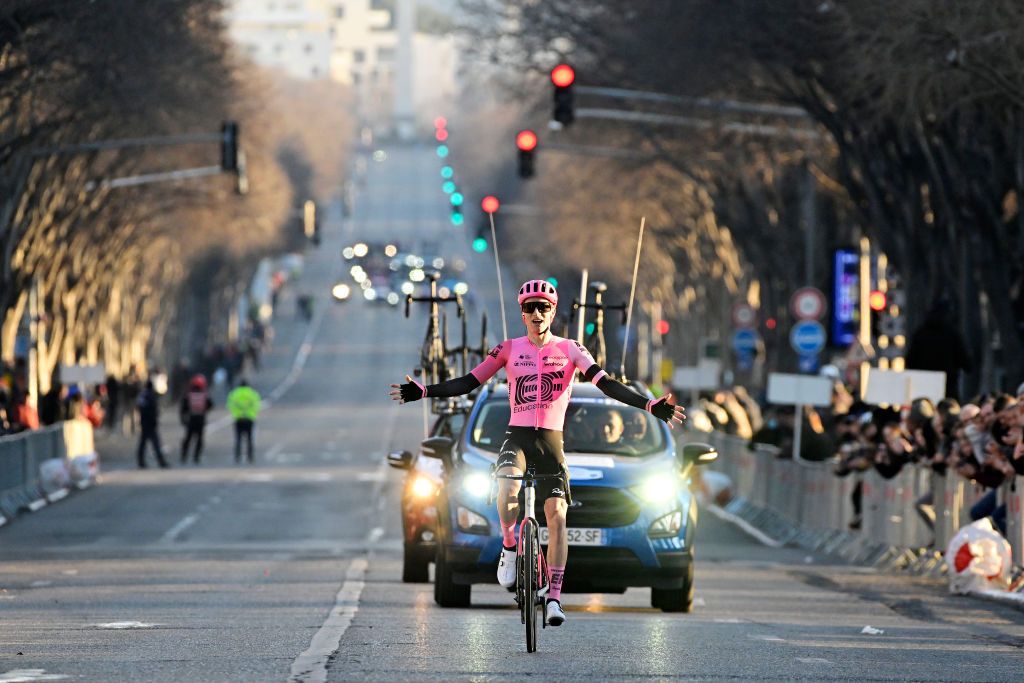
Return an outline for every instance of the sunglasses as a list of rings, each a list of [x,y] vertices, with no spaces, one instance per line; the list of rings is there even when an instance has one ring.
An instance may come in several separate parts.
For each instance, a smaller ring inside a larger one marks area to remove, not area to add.
[[[545,314],[551,311],[553,307],[549,302],[527,302],[521,305],[522,312],[529,314],[538,311],[543,314]]]

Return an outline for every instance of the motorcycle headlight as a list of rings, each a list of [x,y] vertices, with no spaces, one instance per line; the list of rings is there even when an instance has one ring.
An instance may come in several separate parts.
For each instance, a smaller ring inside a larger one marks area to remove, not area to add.
[[[479,472],[474,472],[464,477],[462,481],[462,491],[469,496],[476,498],[484,498],[488,496],[492,482],[490,477],[483,473]]]
[[[634,488],[637,494],[646,502],[656,504],[667,502],[675,497],[679,491],[675,477],[669,474],[651,476],[640,485]]]
[[[460,530],[470,533],[483,534],[488,534],[490,530],[486,518],[479,514],[462,506],[457,506],[457,523]]]
[[[417,476],[413,481],[410,488],[412,495],[417,498],[427,498],[433,496],[437,490],[437,486],[427,478],[423,476]]]

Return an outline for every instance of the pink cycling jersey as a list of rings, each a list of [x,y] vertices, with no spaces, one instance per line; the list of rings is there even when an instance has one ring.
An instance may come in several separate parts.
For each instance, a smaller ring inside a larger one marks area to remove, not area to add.
[[[554,336],[540,349],[525,336],[502,342],[492,349],[482,363],[470,372],[482,385],[504,367],[508,378],[511,413],[510,426],[522,426],[562,431],[570,396],[573,377],[577,369],[585,373],[596,364],[590,353],[576,341]],[[602,370],[590,380],[595,384],[607,374]]]

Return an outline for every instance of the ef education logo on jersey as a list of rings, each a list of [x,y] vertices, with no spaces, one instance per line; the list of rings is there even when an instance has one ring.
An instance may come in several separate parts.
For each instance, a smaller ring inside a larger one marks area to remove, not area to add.
[[[563,356],[549,356],[544,359],[544,367],[563,367],[567,363],[569,359]]]
[[[502,344],[497,344],[487,355],[493,358],[497,359],[502,349]]]
[[[539,400],[549,404],[553,399],[556,392],[561,392],[563,388],[562,372],[552,372],[540,374],[540,393]],[[520,405],[532,403],[538,399],[536,378],[532,377],[528,378],[524,377],[517,382],[515,392],[515,404]],[[540,406],[544,409],[548,406]]]

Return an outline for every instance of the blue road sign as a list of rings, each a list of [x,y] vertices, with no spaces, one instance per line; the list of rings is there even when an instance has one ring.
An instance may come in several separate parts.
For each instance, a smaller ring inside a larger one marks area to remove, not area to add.
[[[801,355],[814,355],[818,353],[824,348],[826,341],[826,332],[823,326],[815,320],[802,320],[792,327],[790,334],[790,342],[793,349]]]
[[[731,344],[734,351],[739,354],[743,354],[752,355],[756,353],[759,341],[760,341],[758,333],[755,330],[743,328],[736,331],[732,337]]]

